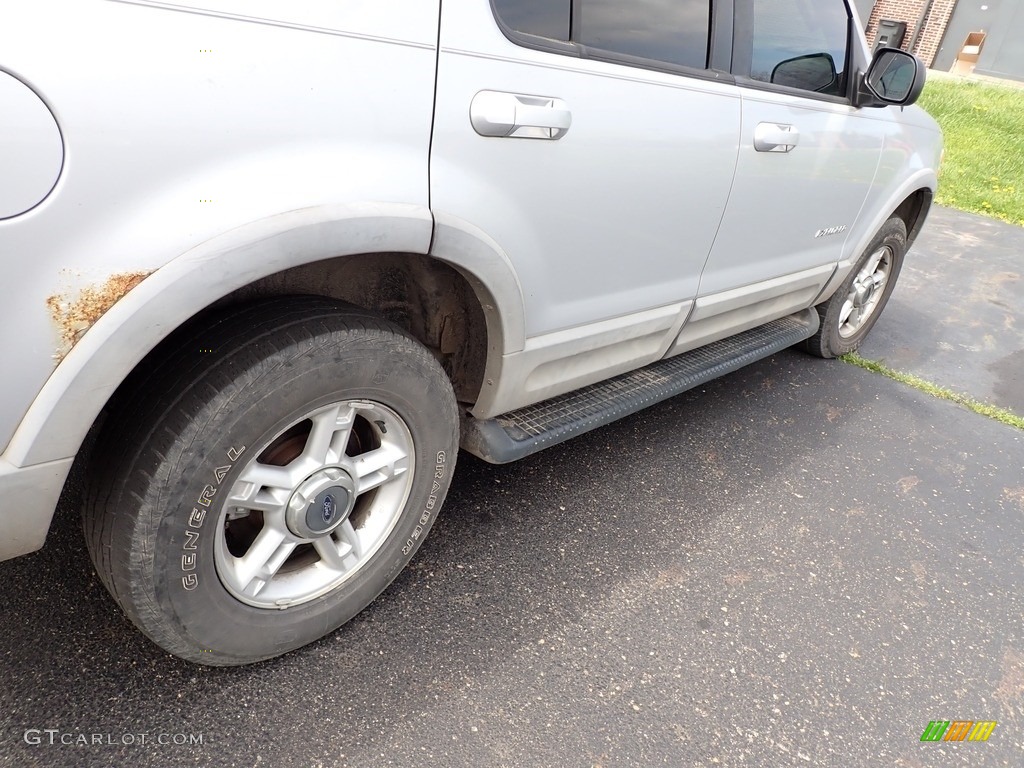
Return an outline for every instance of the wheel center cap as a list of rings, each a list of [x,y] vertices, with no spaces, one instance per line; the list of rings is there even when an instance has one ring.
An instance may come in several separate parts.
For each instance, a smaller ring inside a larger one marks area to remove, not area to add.
[[[310,531],[319,532],[325,532],[341,522],[346,518],[351,509],[350,501],[351,495],[348,490],[340,486],[334,486],[320,493],[309,506],[306,512],[306,526]]]
[[[355,485],[348,473],[338,468],[328,468],[315,473],[301,483],[293,493],[288,505],[287,524],[292,533],[302,538],[311,539],[327,535],[347,520],[354,507],[356,498]]]
[[[869,302],[874,292],[874,286],[872,282],[859,284],[856,290],[856,304],[859,306],[863,306]]]

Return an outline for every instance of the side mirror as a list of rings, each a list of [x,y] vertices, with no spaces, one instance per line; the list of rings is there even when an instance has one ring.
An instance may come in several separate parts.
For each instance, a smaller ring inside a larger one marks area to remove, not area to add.
[[[914,56],[901,50],[892,48],[882,48],[877,51],[864,77],[858,93],[857,106],[872,107],[881,107],[891,105],[905,106],[915,103],[925,86],[926,70],[922,62]]]
[[[824,53],[815,53],[785,60],[776,65],[771,74],[771,83],[817,92],[823,92],[836,82],[837,74],[834,61],[831,55]]]

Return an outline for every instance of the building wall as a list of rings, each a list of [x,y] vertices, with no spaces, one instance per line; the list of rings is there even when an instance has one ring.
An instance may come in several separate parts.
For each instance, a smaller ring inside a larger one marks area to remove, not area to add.
[[[1020,0],[959,0],[946,28],[946,32],[932,65],[933,68],[953,72],[956,60],[968,35],[972,32],[982,32],[987,35],[981,53],[984,59],[998,52],[1000,35],[1005,29],[1007,11],[1012,12],[1012,7],[1018,4]],[[958,68],[961,72],[968,71],[972,68],[982,69],[981,60],[972,63],[968,61]]]
[[[998,15],[986,24],[976,25],[989,33],[975,71],[979,74],[1020,81],[1024,81],[1024,5],[1011,1],[1003,4],[999,9]],[[993,10],[993,0],[987,0],[988,11]]]
[[[928,67],[932,64],[957,0],[878,0],[871,14],[867,29],[868,42],[873,45],[877,35],[880,20],[889,19],[907,23],[907,33],[902,47],[918,56]],[[925,13],[923,25],[920,21]],[[921,27],[918,35],[919,23]]]

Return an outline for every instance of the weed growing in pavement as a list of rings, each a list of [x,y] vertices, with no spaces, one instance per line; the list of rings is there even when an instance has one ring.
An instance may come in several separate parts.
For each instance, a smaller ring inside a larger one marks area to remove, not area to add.
[[[875,373],[882,375],[932,396],[958,404],[974,412],[1013,427],[1024,430],[1024,418],[1004,408],[984,403],[967,396],[934,384],[914,375],[897,371],[877,362],[866,359],[855,353],[849,353],[839,358],[845,362]]]

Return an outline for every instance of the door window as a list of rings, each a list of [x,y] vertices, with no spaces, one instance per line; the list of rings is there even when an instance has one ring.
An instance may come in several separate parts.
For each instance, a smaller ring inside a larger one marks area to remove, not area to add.
[[[710,17],[710,4],[705,0],[680,0],[670,3],[659,0],[642,0],[638,2],[625,3],[620,0],[583,0],[578,41],[582,44],[596,49],[694,68],[705,69],[707,63]]]
[[[558,0],[492,0],[496,12],[505,25],[517,33],[574,43],[585,47],[587,57],[616,59],[623,56],[666,65],[702,69],[707,67],[711,17],[711,4],[709,0],[636,0],[626,3],[621,0]]]
[[[845,3],[841,0],[743,0],[741,15],[750,31],[749,52],[749,72],[736,72],[754,80],[830,96],[847,96],[847,66],[851,23]]]
[[[556,2],[540,0],[493,0],[493,4],[499,18],[511,29],[519,33],[557,40],[570,41],[570,10],[572,5],[570,0],[557,0]]]

